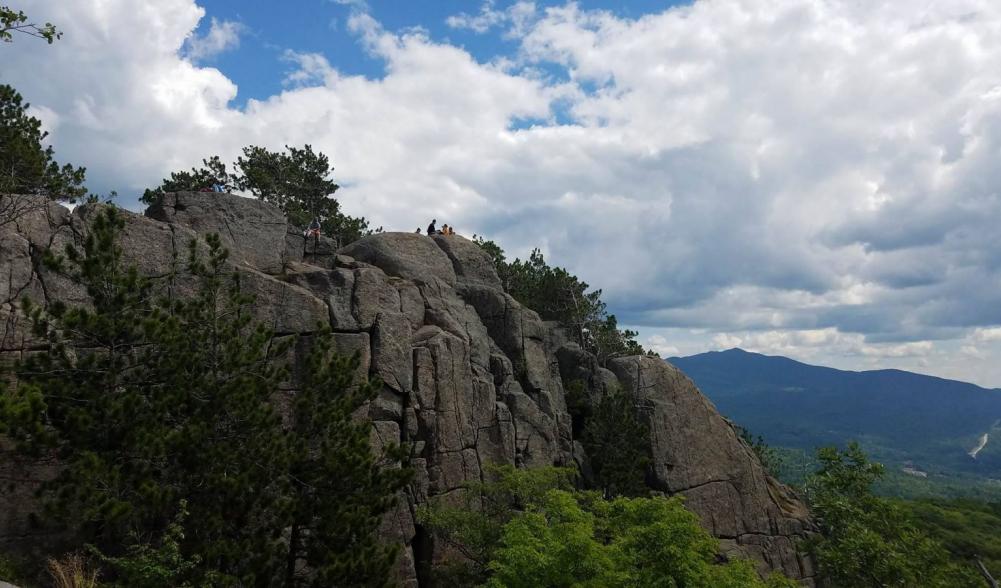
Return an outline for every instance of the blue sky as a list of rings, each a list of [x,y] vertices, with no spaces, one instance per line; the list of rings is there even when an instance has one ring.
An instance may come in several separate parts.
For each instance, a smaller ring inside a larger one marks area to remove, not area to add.
[[[91,190],[117,190],[120,204],[136,209],[143,189],[214,154],[231,163],[247,144],[272,148],[309,143],[332,158],[342,207],[387,229],[412,231],[432,219],[496,240],[514,258],[539,247],[547,257],[601,290],[620,323],[640,331],[640,342],[667,356],[735,347],[851,369],[896,367],[1001,386],[1001,83],[1001,4],[993,0],[924,3],[845,0],[699,0],[682,5],[654,2],[369,2],[326,0],[11,0],[39,20],[55,22],[66,34],[54,45],[20,42],[1,46],[0,79],[21,91],[47,129],[58,160],[86,166]]]
[[[357,36],[348,31],[348,20],[353,12],[364,9],[389,30],[399,31],[416,28],[426,31],[431,38],[463,48],[479,61],[486,62],[518,51],[518,39],[505,37],[496,29],[486,33],[451,27],[446,24],[448,17],[460,14],[478,15],[482,6],[467,0],[436,0],[432,2],[415,2],[403,0],[357,2],[329,0],[205,0],[199,4],[205,8],[206,16],[199,24],[194,34],[203,36],[209,32],[212,18],[239,23],[245,27],[239,51],[227,51],[204,61],[218,68],[240,87],[236,103],[243,106],[249,98],[264,99],[283,90],[282,78],[293,66],[281,58],[286,50],[321,54],[344,75],[359,75],[377,79],[384,75],[384,61],[365,51]],[[584,9],[604,10],[631,19],[688,2],[635,0],[625,2],[582,1],[577,4]],[[509,7],[513,2],[498,1],[491,6],[499,11]],[[561,6],[563,2],[535,2],[540,10],[548,6]]]

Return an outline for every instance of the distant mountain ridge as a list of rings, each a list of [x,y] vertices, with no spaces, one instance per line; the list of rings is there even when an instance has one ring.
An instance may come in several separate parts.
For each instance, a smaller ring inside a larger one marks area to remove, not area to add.
[[[954,472],[1001,479],[1001,389],[988,389],[969,383],[892,369],[856,372],[806,364],[781,356],[768,356],[736,349],[668,359],[693,379],[724,415],[753,433],[761,435],[772,445],[810,450],[821,445],[842,444],[852,439],[861,441],[874,457],[891,464],[908,464],[919,470],[945,474]],[[970,453],[980,445],[985,433],[989,438],[973,458]]]

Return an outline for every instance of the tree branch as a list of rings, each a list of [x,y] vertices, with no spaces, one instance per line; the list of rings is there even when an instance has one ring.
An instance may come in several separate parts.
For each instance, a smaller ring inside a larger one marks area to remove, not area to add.
[[[974,558],[979,571],[984,578],[990,588],[999,588],[998,581],[991,575],[989,571],[978,556]]]

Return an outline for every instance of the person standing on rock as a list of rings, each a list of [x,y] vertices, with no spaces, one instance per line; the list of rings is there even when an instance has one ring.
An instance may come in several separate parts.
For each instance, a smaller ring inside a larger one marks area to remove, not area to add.
[[[434,235],[436,232],[436,219],[433,219],[427,228],[427,235],[430,236]]]

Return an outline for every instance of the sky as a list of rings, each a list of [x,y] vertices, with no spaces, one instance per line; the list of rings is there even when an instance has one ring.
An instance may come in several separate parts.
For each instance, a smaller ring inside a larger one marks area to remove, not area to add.
[[[166,175],[215,154],[231,162],[243,146],[312,145],[332,158],[343,208],[389,230],[412,231],[434,217],[467,235],[479,234],[498,242],[513,259],[539,247],[547,258],[598,288],[621,323],[640,332],[639,341],[668,357],[736,347],[847,369],[901,368],[1001,388],[1001,4],[995,0],[782,0],[696,0],[692,2],[425,2],[341,0],[11,0],[4,2],[65,31],[54,45],[23,37],[0,47],[0,82],[15,85],[45,125],[58,160],[86,166],[93,192],[117,191],[119,204],[138,210],[137,195]]]

